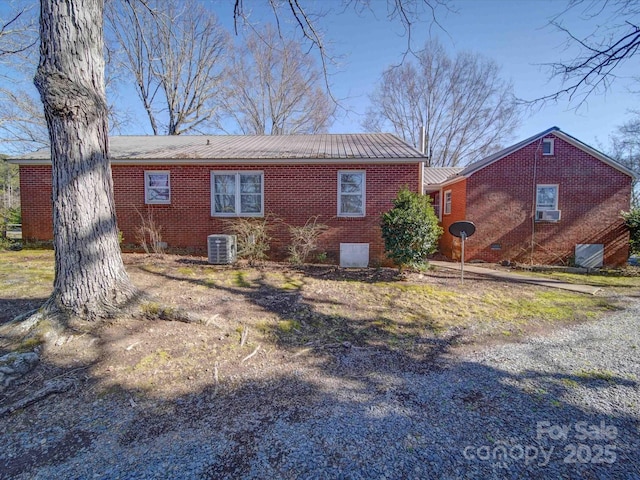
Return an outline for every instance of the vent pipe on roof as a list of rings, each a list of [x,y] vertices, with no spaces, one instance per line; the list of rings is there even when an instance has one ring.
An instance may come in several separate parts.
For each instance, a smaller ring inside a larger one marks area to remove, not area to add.
[[[426,153],[426,127],[423,125],[420,126],[419,139],[419,143],[418,148],[421,153],[424,154]]]

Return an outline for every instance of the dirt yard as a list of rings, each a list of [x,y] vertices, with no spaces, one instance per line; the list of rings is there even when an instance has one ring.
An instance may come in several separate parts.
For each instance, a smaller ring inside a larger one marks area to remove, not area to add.
[[[637,282],[604,288],[600,296],[588,296],[522,284],[512,284],[469,275],[462,286],[455,271],[435,270],[402,274],[392,269],[345,270],[326,265],[298,267],[268,262],[259,266],[218,267],[206,264],[206,259],[165,255],[161,257],[130,254],[124,257],[128,272],[144,296],[139,309],[129,315],[101,324],[81,325],[65,333],[54,346],[43,350],[34,339],[0,338],[0,355],[12,351],[38,350],[42,358],[35,369],[0,392],[0,407],[10,406],[54,379],[69,379],[73,388],[61,394],[56,394],[25,408],[48,412],[53,402],[63,402],[66,414],[64,425],[77,425],[89,406],[106,400],[154,409],[162,408],[163,402],[189,398],[194,401],[201,392],[222,391],[227,397],[255,382],[263,382],[302,369],[308,372],[316,368],[325,373],[348,368],[351,376],[366,376],[379,367],[375,361],[394,361],[393,369],[429,371],[440,356],[481,349],[488,344],[516,342],[534,332],[551,332],[559,326],[595,320],[623,307],[625,289],[637,291]],[[37,307],[50,293],[53,270],[51,251],[25,251],[21,252],[0,252],[0,323],[6,323],[18,314]],[[9,477],[35,465],[65,460],[72,450],[61,447],[46,455],[18,451],[8,468]],[[274,385],[270,404],[290,401],[291,392]],[[140,432],[129,435],[154,435],[153,426],[140,423]],[[89,437],[64,440],[75,448],[89,442]],[[344,352],[361,352],[346,366]],[[233,404],[236,411],[256,405]]]

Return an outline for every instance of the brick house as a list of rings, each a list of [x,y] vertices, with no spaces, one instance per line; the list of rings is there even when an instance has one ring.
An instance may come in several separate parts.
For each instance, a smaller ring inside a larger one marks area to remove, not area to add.
[[[134,243],[141,220],[139,212],[152,212],[155,222],[161,226],[162,239],[171,248],[196,253],[206,253],[208,235],[229,232],[229,219],[240,217],[274,217],[284,222],[275,225],[270,253],[274,259],[286,257],[289,234],[285,224],[300,226],[313,216],[330,227],[320,238],[320,250],[326,252],[330,261],[339,262],[340,243],[368,244],[370,263],[386,263],[380,228],[380,214],[389,209],[399,189],[405,186],[416,192],[421,189],[424,155],[391,134],[260,136],[116,136],[110,138],[110,153],[118,224],[126,243]],[[22,209],[23,238],[28,241],[52,240],[51,171],[49,149],[11,160],[19,165]]]
[[[465,260],[481,260],[489,262],[510,261],[539,264],[555,264],[570,263],[576,253],[576,244],[582,253],[585,244],[600,250],[604,265],[621,265],[627,262],[629,235],[619,213],[630,209],[633,172],[610,158],[557,128],[553,127],[547,130],[463,168],[424,168],[424,192],[431,195],[445,231],[440,243],[440,252],[451,259],[460,259],[460,241],[449,234],[448,228],[454,221],[465,220],[474,222],[478,230],[465,243]]]

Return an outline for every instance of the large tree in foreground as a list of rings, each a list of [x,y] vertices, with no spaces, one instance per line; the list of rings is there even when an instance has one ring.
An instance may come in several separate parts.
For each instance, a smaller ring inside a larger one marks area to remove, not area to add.
[[[44,313],[94,319],[110,315],[131,299],[135,292],[124,268],[119,248],[110,164],[108,159],[107,114],[104,81],[103,26],[103,0],[42,0],[40,24],[40,61],[34,82],[40,93],[48,126],[51,146],[55,264],[54,291],[44,307]]]
[[[450,57],[438,41],[431,39],[417,55],[415,61],[409,59],[399,66],[390,67],[385,71],[377,88],[370,97],[371,104],[363,127],[371,131],[382,131],[390,128],[397,135],[428,154],[430,166],[452,166],[463,165],[486,155],[500,148],[502,142],[508,139],[519,123],[519,118],[511,83],[500,79],[500,70],[496,63],[479,55],[466,52]],[[424,145],[419,144],[420,132],[423,125],[425,129]]]
[[[134,297],[135,291],[124,269],[119,249],[110,165],[108,159],[107,118],[104,83],[103,32],[103,0],[41,0],[41,58],[35,80],[42,99],[50,136],[53,180],[53,213],[56,274],[53,293],[42,309],[42,313],[59,314],[87,319],[101,318],[115,312]],[[301,18],[309,19],[297,0],[289,0],[289,6],[297,8],[293,15],[299,22]],[[242,1],[236,0],[236,16],[242,14]],[[312,24],[303,22],[301,27],[308,32]],[[428,0],[412,0],[423,4],[429,6]],[[318,49],[317,37],[312,42]]]

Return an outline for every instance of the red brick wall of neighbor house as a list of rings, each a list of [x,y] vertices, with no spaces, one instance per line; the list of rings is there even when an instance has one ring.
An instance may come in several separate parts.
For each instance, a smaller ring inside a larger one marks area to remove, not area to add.
[[[119,229],[123,232],[125,244],[135,243],[136,229],[141,223],[138,211],[144,215],[151,211],[156,222],[161,228],[162,239],[172,248],[188,249],[200,253],[206,253],[207,235],[228,232],[229,218],[211,217],[210,170],[258,170],[264,172],[264,212],[285,223],[275,223],[270,254],[274,259],[286,258],[289,235],[285,224],[302,226],[311,217],[319,215],[319,222],[329,225],[330,229],[321,235],[319,249],[327,252],[329,260],[339,261],[339,246],[341,242],[370,243],[370,262],[387,264],[380,229],[380,214],[390,208],[399,189],[404,186],[418,192],[419,164],[369,165],[356,164],[334,165],[257,165],[237,167],[229,166],[169,166],[160,164],[140,166],[113,165],[114,190]],[[30,240],[48,240],[52,238],[51,217],[51,202],[50,167],[21,167],[21,192],[23,196],[23,231]],[[337,218],[337,171],[346,169],[366,170],[366,218]],[[171,170],[171,205],[144,205],[144,170]]]
[[[445,187],[444,186],[441,197],[442,220],[441,224],[443,231],[439,244],[439,251],[448,258],[456,260],[460,260],[460,241],[449,233],[449,226],[453,223],[458,221],[465,220],[467,204],[466,199],[466,190],[467,180],[463,179],[453,184]],[[444,214],[444,205],[445,191],[451,190],[452,195],[451,199],[452,201],[451,214],[448,215]]]
[[[52,178],[50,166],[20,166],[19,170],[20,174],[21,209],[22,221],[22,238],[28,241],[48,241],[53,239],[52,211]]]
[[[620,217],[620,211],[630,209],[631,178],[561,139],[555,136],[553,156],[542,156],[536,142],[478,171],[467,180],[467,219],[475,223],[478,231],[466,243],[466,259],[479,259],[491,262],[506,260],[525,263],[546,264],[566,263],[575,253],[575,245],[581,243],[604,243],[605,265],[622,265],[627,261],[629,235]],[[559,184],[558,208],[561,212],[561,219],[558,223],[532,222],[536,184]],[[536,157],[536,180],[532,179]],[[534,228],[533,251],[532,256],[532,232]]]

